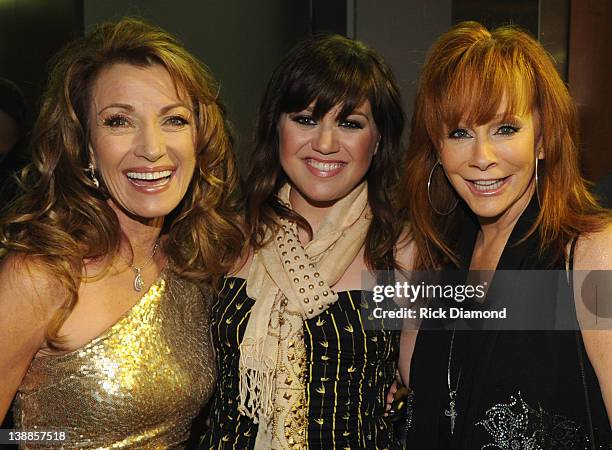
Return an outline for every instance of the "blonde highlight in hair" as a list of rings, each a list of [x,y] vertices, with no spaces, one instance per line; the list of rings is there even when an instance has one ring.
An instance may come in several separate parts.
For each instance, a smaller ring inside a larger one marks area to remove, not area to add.
[[[539,118],[540,140],[545,156],[538,176],[540,183],[541,211],[529,234],[539,227],[541,236],[540,251],[551,248],[558,259],[564,257],[567,244],[580,234],[600,230],[611,214],[600,207],[588,190],[588,184],[580,174],[578,155],[578,129],[576,109],[565,85],[559,76],[550,57],[539,43],[525,32],[513,26],[506,26],[490,31],[477,22],[462,22],[441,36],[431,49],[422,73],[417,93],[411,127],[409,149],[403,184],[407,188],[403,206],[409,209],[419,255],[417,267],[436,267],[449,261],[460,264],[451,244],[457,237],[457,228],[467,207],[459,207],[450,216],[437,216],[428,203],[427,178],[438,158],[439,150],[445,131],[457,127],[461,121],[469,126],[488,123],[496,116],[502,103],[506,104],[505,116],[528,112],[537,112]],[[434,190],[430,193],[434,204],[447,204],[454,192]]]
[[[115,23],[102,24],[88,35],[69,44],[53,59],[47,87],[32,135],[32,163],[21,172],[20,181],[23,194],[3,212],[0,222],[0,248],[30,256],[52,277],[62,284],[66,299],[46,332],[50,345],[62,345],[58,331],[76,304],[84,266],[84,260],[112,256],[118,251],[122,236],[117,216],[107,203],[108,195],[104,189],[97,189],[87,175],[89,135],[88,115],[92,87],[100,71],[117,63],[122,63],[145,67],[158,63],[166,69],[175,83],[178,93],[188,96],[196,117],[196,169],[184,198],[166,219],[164,226],[164,251],[171,258],[178,273],[205,286],[214,286],[219,277],[225,273],[238,256],[246,240],[234,195],[239,182],[225,110],[218,98],[218,86],[207,68],[186,50],[173,36],[161,29],[136,19],[123,19]]]

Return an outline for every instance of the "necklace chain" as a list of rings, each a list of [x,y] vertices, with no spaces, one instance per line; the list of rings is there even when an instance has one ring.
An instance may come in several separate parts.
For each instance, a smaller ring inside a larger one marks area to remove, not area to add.
[[[449,396],[449,408],[445,410],[445,416],[449,417],[450,421],[450,430],[451,436],[454,431],[455,423],[458,413],[456,409],[456,395],[458,388],[461,376],[461,371],[460,369],[454,391],[451,387],[451,370],[452,354],[454,342],[455,334],[455,328],[452,333],[449,347],[449,351],[447,371],[447,380]]]
[[[133,270],[135,275],[133,283],[133,287],[136,292],[141,292],[146,284],[142,275],[142,271],[152,260],[158,248],[160,242],[160,238],[157,238],[154,245],[150,255],[144,263],[140,267],[128,262],[121,254],[120,256],[129,266]]]

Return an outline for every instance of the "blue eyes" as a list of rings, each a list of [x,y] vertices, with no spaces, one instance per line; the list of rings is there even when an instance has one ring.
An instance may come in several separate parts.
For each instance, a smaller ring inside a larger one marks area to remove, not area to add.
[[[121,114],[115,114],[103,120],[103,125],[110,128],[128,128],[133,127],[133,124],[129,117]],[[189,124],[189,121],[185,118],[179,115],[175,115],[167,118],[162,122],[162,125],[167,126],[174,128],[181,128]]]
[[[307,115],[300,115],[291,117],[291,120],[301,125],[308,126],[315,126],[319,123],[311,116]],[[338,122],[338,126],[342,128],[349,129],[354,129],[356,130],[364,128],[364,125],[359,122],[355,120],[347,120],[349,119]]]
[[[512,136],[520,130],[520,127],[508,124],[505,124],[498,127],[494,134],[501,136]],[[473,137],[471,133],[467,129],[463,128],[458,128],[451,131],[448,135],[448,139],[464,139]]]
[[[519,128],[515,126],[509,125],[503,125],[497,130],[496,134],[503,135],[512,135],[519,131]]]
[[[471,136],[466,129],[456,129],[452,131],[451,131],[448,136],[451,139],[460,139],[472,137]]]

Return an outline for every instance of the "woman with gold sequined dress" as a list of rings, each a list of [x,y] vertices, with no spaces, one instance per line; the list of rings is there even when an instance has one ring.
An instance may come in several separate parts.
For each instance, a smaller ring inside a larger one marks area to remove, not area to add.
[[[21,175],[23,194],[0,219],[0,248],[8,252],[0,266],[0,420],[15,395],[14,419],[19,430],[56,432],[45,445],[73,448],[180,448],[188,438],[192,419],[212,393],[215,380],[214,354],[209,337],[209,296],[220,275],[226,272],[244,238],[229,197],[237,181],[223,109],[217,98],[217,88],[207,69],[167,32],[138,21],[128,19],[102,25],[85,37],[70,44],[56,57],[33,135],[33,162]],[[25,448],[36,448],[39,443],[32,440],[20,444]]]
[[[393,381],[399,344],[399,331],[385,328],[362,309],[362,275],[364,271],[409,266],[410,246],[402,240],[403,226],[395,210],[394,187],[398,177],[400,136],[405,122],[399,93],[390,70],[381,58],[364,44],[340,36],[328,35],[310,38],[291,50],[274,72],[260,106],[255,145],[247,185],[247,214],[251,233],[249,254],[236,266],[233,275],[225,278],[220,296],[213,307],[212,330],[220,378],[211,409],[210,428],[202,437],[200,448],[281,449],[314,448],[395,448],[399,446],[385,415],[385,392]]]

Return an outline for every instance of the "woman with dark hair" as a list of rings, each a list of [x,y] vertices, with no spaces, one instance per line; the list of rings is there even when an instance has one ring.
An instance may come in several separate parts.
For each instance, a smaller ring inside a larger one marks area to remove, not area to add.
[[[224,283],[220,298],[213,307],[213,339],[218,355],[218,372],[227,375],[219,381],[211,412],[211,428],[202,440],[201,448],[395,448],[397,444],[383,415],[385,392],[393,381],[399,342],[399,331],[378,328],[361,308],[362,271],[409,266],[409,247],[405,242],[397,247],[404,228],[398,217],[394,190],[398,179],[399,149],[404,120],[400,95],[389,68],[377,54],[363,44],[337,35],[311,37],[293,48],[274,71],[261,103],[247,189],[247,218],[250,229],[250,249]]]
[[[25,431],[52,431],[52,443],[71,448],[163,448],[181,446],[188,437],[191,421],[212,392],[215,379],[214,354],[210,344],[208,299],[218,280],[233,264],[244,238],[230,197],[237,179],[224,112],[217,98],[218,88],[206,68],[165,31],[136,20],[127,19],[104,25],[67,46],[55,59],[32,138],[33,162],[20,174],[23,193],[0,219],[0,249],[7,252],[0,264],[0,418],[4,417],[15,393],[15,425]],[[38,443],[31,441],[24,446],[35,447]]]
[[[580,329],[576,312],[584,308],[584,271],[612,269],[612,231],[610,213],[596,204],[579,172],[576,112],[567,90],[542,46],[526,33],[510,26],[490,31],[474,21],[456,25],[439,39],[431,50],[422,74],[416,99],[404,185],[417,251],[417,267],[427,269],[446,267],[475,270],[559,270],[558,279],[539,271],[538,286],[496,286],[500,273],[493,274],[486,303],[508,297],[509,317],[516,304],[526,305],[530,315],[523,320],[539,324],[529,330],[505,331],[496,326],[474,331],[459,331],[452,322],[446,330],[427,330],[421,325],[409,373],[407,364],[399,369],[414,392],[414,412],[408,447],[421,449],[458,448],[603,449],[612,445],[610,427],[612,411],[612,331]],[[558,312],[569,311],[574,328],[544,328]],[[548,301],[555,292],[557,304]]]

